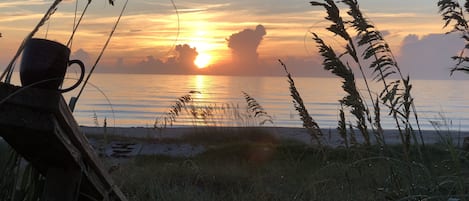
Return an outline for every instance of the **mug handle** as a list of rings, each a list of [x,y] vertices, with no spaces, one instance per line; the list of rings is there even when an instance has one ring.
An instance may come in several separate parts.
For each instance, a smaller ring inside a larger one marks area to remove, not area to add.
[[[78,64],[80,66],[81,72],[80,76],[77,82],[72,86],[68,88],[64,89],[59,89],[60,92],[63,93],[70,91],[74,89],[79,86],[82,81],[84,77],[85,71],[85,67],[83,63],[79,60],[70,60],[68,63],[68,67],[69,67],[73,64]]]

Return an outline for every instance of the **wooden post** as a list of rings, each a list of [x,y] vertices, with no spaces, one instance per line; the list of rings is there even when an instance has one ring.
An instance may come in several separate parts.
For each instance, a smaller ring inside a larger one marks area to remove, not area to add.
[[[0,82],[0,136],[24,158],[28,161],[46,177],[46,185],[43,197],[47,200],[73,201],[78,200],[90,201],[99,200],[122,201],[127,200],[120,190],[113,182],[86,138],[80,131],[79,127],[63,97],[60,93],[55,91],[31,88],[23,88],[6,84]]]

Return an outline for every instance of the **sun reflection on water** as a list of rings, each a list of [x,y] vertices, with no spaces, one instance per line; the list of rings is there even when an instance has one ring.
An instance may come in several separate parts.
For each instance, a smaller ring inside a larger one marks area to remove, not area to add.
[[[190,92],[195,99],[201,100],[205,100],[210,98],[209,94],[210,88],[209,84],[210,80],[207,76],[201,75],[197,75],[192,77],[191,78],[191,82],[194,87]]]

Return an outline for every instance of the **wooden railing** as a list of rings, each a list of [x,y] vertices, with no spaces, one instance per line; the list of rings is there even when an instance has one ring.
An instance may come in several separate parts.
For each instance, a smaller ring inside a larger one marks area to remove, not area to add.
[[[81,200],[97,201],[108,200],[123,201],[127,200],[121,191],[113,182],[110,176],[103,166],[87,139],[80,131],[79,127],[63,97],[59,92],[33,88],[26,88],[0,83],[0,136],[24,158],[32,164],[46,179],[42,199],[49,201],[72,201]]]

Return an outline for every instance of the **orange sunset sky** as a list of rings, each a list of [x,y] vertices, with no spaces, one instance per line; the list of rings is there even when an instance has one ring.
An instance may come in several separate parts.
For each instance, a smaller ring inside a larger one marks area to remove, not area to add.
[[[330,44],[339,47],[340,43],[323,29],[329,25],[329,21],[324,20],[325,12],[323,8],[310,6],[309,1],[297,0],[240,0],[236,1],[218,0],[174,0],[179,14],[179,32],[176,12],[170,0],[137,0],[130,1],[113,38],[97,68],[97,72],[140,73],[211,74],[244,75],[285,75],[276,59],[281,59],[286,63],[293,75],[304,76],[330,76],[330,73],[322,69],[321,61],[311,37],[310,31],[316,32]],[[359,0],[361,9],[385,36],[397,56],[401,67],[413,77],[435,79],[447,79],[452,62],[450,57],[455,54],[464,46],[458,35],[445,35],[441,18],[438,13],[437,0]],[[0,5],[0,65],[2,69],[6,67],[23,39],[33,28],[51,4],[52,0],[1,0]],[[110,6],[106,0],[93,0],[73,42],[71,58],[83,60],[88,67],[93,64],[107,37],[125,1],[115,0],[115,6]],[[68,0],[61,3],[57,11],[35,36],[66,43],[70,36],[75,14],[76,1]],[[88,0],[78,0],[78,13],[79,15]]]

